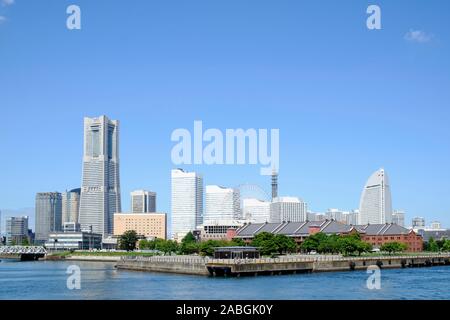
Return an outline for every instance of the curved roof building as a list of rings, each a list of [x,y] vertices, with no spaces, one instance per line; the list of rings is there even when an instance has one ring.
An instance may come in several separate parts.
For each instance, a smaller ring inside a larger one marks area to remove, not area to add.
[[[390,185],[388,177],[384,169],[380,169],[371,175],[364,187],[361,197],[360,204],[359,223],[360,225],[371,224],[378,224],[391,223],[392,217],[392,203]]]

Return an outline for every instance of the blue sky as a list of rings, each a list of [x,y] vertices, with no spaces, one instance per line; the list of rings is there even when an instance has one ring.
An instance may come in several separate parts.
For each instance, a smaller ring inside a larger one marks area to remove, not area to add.
[[[34,206],[35,192],[71,189],[79,186],[81,181],[83,117],[105,114],[121,121],[121,180],[124,211],[129,209],[129,191],[143,187],[158,192],[158,210],[170,212],[171,132],[177,128],[193,129],[193,120],[202,120],[205,128],[280,128],[280,194],[302,197],[315,212],[330,208],[353,209],[358,207],[362,187],[372,172],[383,166],[390,176],[394,207],[406,210],[408,223],[413,216],[424,216],[428,222],[439,220],[450,227],[450,108],[450,3],[446,1],[264,1],[249,0],[141,1],[50,1],[0,0],[0,170],[0,208],[17,209]],[[259,175],[259,166],[191,166],[186,168],[204,173],[206,183],[236,186],[245,183],[259,184],[269,191],[269,179]],[[82,8],[82,30],[69,31],[66,27],[66,7],[74,3]],[[366,27],[366,9],[369,4],[378,4],[382,11],[382,30],[369,31]]]

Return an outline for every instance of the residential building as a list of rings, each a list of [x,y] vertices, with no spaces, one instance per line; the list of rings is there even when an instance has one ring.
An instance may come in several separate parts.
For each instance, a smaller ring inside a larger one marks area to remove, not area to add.
[[[175,169],[171,171],[171,203],[172,235],[174,239],[181,241],[186,234],[194,230],[197,226],[202,224],[203,206],[203,176],[195,172],[187,172],[181,169]]]
[[[101,116],[97,118],[84,118],[84,142],[83,165],[82,183],[79,216],[79,222],[83,230],[90,229],[95,233],[101,234],[105,236],[113,233],[113,214],[121,211],[120,185],[119,172],[119,122],[116,120],[110,120],[105,116]]]
[[[136,190],[131,192],[131,212],[134,213],[145,213],[156,212],[156,193],[154,192],[143,190]]]
[[[390,183],[387,174],[384,169],[380,169],[371,175],[364,187],[360,200],[359,217],[359,224],[379,224],[390,223],[392,220],[392,205]]]
[[[61,193],[57,192],[45,192],[36,194],[35,209],[35,240],[39,243],[45,242],[48,238],[50,233],[57,232],[62,230],[62,197]]]
[[[307,215],[307,204],[302,200],[296,197],[277,197],[272,201],[271,205],[270,222],[275,223],[284,222],[282,221],[291,222],[301,222],[306,221]]]
[[[137,234],[146,238],[153,238],[166,239],[167,235],[167,215],[164,213],[115,213],[114,216],[114,236],[120,236],[127,231],[134,230]]]

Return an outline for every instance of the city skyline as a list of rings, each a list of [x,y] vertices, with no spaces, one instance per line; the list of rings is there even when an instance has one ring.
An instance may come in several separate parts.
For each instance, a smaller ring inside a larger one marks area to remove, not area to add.
[[[299,4],[292,0],[281,6],[259,3],[256,13],[252,3],[229,2],[225,4],[202,2],[174,9],[166,4],[150,4],[142,1],[126,8],[111,8],[114,19],[95,19],[104,15],[104,7],[96,3],[83,2],[84,28],[77,33],[64,29],[65,5],[45,0],[47,10],[42,12],[40,3],[18,1],[8,9],[8,20],[0,25],[2,71],[0,75],[3,124],[0,128],[0,147],[8,156],[0,157],[0,181],[8,182],[0,185],[0,208],[4,210],[33,207],[36,192],[72,190],[81,187],[82,117],[104,114],[121,121],[121,174],[123,206],[129,208],[129,192],[138,188],[158,191],[159,211],[170,213],[170,170],[174,167],[170,160],[171,134],[176,128],[191,128],[194,120],[201,120],[207,128],[278,128],[280,132],[279,194],[297,196],[305,200],[313,211],[324,212],[329,208],[358,209],[360,193],[369,173],[381,167],[389,171],[392,184],[393,208],[406,210],[408,224],[414,216],[424,216],[427,221],[437,220],[450,226],[449,173],[450,149],[448,120],[450,116],[448,105],[450,34],[445,13],[450,4],[434,4],[379,1],[383,12],[383,30],[370,32],[365,25],[367,6],[329,3],[326,10],[312,1]],[[270,181],[259,175],[259,166],[193,166],[184,169],[203,173],[206,184],[233,186],[250,183],[261,186],[270,194]],[[433,36],[422,42],[415,41],[411,29]],[[190,16],[183,28],[175,27],[183,16]],[[29,12],[41,12],[42,19],[33,19]],[[202,15],[202,8],[208,8],[209,15]]]

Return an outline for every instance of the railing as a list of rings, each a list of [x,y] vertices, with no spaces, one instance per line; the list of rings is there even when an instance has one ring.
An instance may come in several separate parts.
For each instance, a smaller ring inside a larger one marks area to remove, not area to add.
[[[297,256],[273,258],[231,259],[218,259],[206,257],[190,256],[153,256],[149,257],[141,256],[125,256],[121,257],[121,261],[143,261],[167,263],[211,264],[222,264],[233,265],[244,264],[291,263],[337,262],[363,261],[384,260],[407,259],[419,259],[442,258],[450,258],[450,253],[440,253],[442,254],[428,255],[389,256],[352,257],[344,257],[340,255]]]

